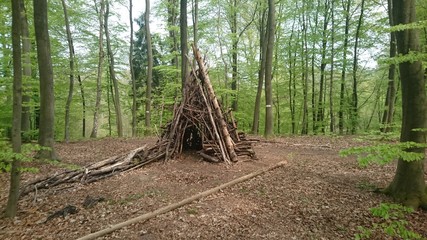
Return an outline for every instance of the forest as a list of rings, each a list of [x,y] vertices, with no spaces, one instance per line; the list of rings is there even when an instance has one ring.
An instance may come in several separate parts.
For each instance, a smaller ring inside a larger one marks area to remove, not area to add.
[[[304,157],[303,150],[294,146],[313,147],[309,151],[320,158],[322,145],[331,150],[325,157],[332,159],[350,157],[358,174],[355,178],[365,183],[371,181],[369,194],[378,191],[403,206],[391,204],[385,206],[400,213],[427,208],[425,153],[427,119],[425,94],[427,73],[427,2],[420,0],[305,0],[147,0],[139,2],[132,0],[3,0],[0,6],[0,79],[0,151],[0,170],[2,185],[0,207],[10,219],[20,214],[19,208],[26,209],[24,202],[30,201],[29,197],[21,196],[23,184],[64,169],[70,171],[136,148],[139,144],[154,143],[165,136],[181,102],[191,101],[185,85],[202,68],[193,53],[193,46],[201,51],[219,105],[224,113],[230,114],[236,133],[232,141],[240,140],[236,128],[253,140],[258,158],[271,157],[266,163],[277,163],[274,150],[287,161],[304,169],[312,165],[292,160],[290,155]],[[370,238],[388,226],[378,224],[369,230],[367,221],[359,223],[363,231],[349,230],[342,236],[325,232],[302,235],[304,239],[325,237],[330,238],[354,236],[358,239]],[[406,239],[425,239],[427,232],[412,215],[408,230],[387,235]],[[93,147],[87,160],[76,160],[65,150],[77,143]],[[388,178],[366,177],[358,167],[364,165],[381,173]],[[175,237],[175,232],[158,234],[152,239],[197,237],[193,235]],[[239,165],[242,174],[263,167],[256,165]],[[198,166],[187,162],[207,178],[214,178]],[[330,160],[322,162],[319,171],[327,170]],[[100,141],[111,149],[91,144]],[[384,201],[383,195],[371,203]],[[139,200],[146,195],[133,193]],[[225,237],[208,234],[206,238]],[[232,175],[224,175],[224,179],[231,180]],[[347,172],[341,164],[337,169]],[[249,235],[233,236],[246,239]],[[378,166],[388,164],[385,170]],[[296,153],[285,153],[287,149]],[[254,155],[251,148],[248,155]]]

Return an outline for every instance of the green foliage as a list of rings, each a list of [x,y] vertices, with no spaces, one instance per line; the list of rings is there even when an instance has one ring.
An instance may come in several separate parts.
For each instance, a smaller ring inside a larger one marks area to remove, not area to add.
[[[355,239],[359,240],[362,239],[370,239],[374,233],[380,233],[394,238],[399,236],[399,239],[423,239],[421,235],[408,229],[407,227],[409,223],[403,218],[414,211],[412,208],[405,207],[397,204],[392,204],[382,203],[378,206],[370,209],[372,215],[376,217],[381,219],[381,223],[375,223],[370,227],[368,228],[360,226],[358,228],[360,232],[355,235]]]
[[[419,148],[425,148],[427,144],[423,144],[412,142],[401,142],[403,143],[387,144],[379,144],[371,146],[355,147],[350,148],[346,149],[340,151],[340,156],[357,155],[358,161],[360,166],[365,167],[371,164],[375,164],[384,165],[393,161],[397,159],[401,159],[405,161],[415,161],[424,159],[424,154],[410,151],[411,150]]]
[[[38,151],[42,149],[48,149],[35,144],[23,144],[21,149],[21,153],[14,153],[11,146],[10,142],[4,139],[0,139],[0,172],[9,172],[11,169],[12,161],[15,159],[19,160],[23,162],[29,162],[33,160],[34,151]],[[39,170],[36,168],[28,167],[24,167],[19,170],[22,172],[36,172]]]

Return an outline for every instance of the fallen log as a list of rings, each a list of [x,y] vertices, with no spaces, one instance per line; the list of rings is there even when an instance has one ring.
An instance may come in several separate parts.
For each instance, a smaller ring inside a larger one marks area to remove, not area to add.
[[[139,216],[117,224],[109,226],[109,227],[93,233],[87,235],[77,239],[78,240],[89,240],[97,238],[105,235],[119,229],[138,222],[147,220],[170,211],[178,208],[212,194],[217,192],[223,189],[245,181],[257,176],[266,172],[282,166],[286,164],[286,161],[282,161],[280,162],[265,168],[256,171],[223,184],[205,191],[184,199],[179,202],[165,206],[154,211]]]

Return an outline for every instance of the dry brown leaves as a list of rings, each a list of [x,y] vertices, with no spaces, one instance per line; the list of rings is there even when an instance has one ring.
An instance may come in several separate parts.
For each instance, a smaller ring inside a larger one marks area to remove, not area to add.
[[[144,222],[135,224],[103,237],[107,239],[353,239],[358,226],[368,226],[377,221],[369,212],[369,208],[390,200],[383,196],[371,192],[371,186],[385,186],[394,175],[394,166],[359,168],[354,158],[340,158],[337,152],[342,148],[361,144],[347,137],[332,138],[324,137],[287,137],[257,143],[255,149],[259,160],[255,161],[244,159],[231,166],[223,164],[211,164],[201,161],[199,156],[193,153],[186,154],[177,159],[164,163],[154,163],[144,168],[122,174],[93,184],[66,186],[59,190],[39,191],[37,195],[31,194],[20,201],[18,217],[13,220],[0,219],[0,239],[74,239],[178,201],[197,193],[216,186],[266,166],[286,159],[289,164],[193,203]],[[58,151],[64,163],[75,164],[80,166],[131,150],[148,142],[154,143],[154,139],[108,139],[104,139],[66,144],[62,143],[58,144]],[[427,237],[426,212],[416,212],[409,217],[411,229]],[[74,205],[79,209],[78,213],[52,219],[45,223],[46,219],[50,214],[68,205]],[[43,165],[37,176],[42,176],[63,170],[57,166]],[[83,203],[87,196],[106,198],[90,208],[84,208]],[[7,194],[7,187],[3,187],[0,192],[0,207],[4,207]],[[2,186],[8,186],[8,175],[1,173]],[[35,176],[26,174],[23,179],[27,181]]]

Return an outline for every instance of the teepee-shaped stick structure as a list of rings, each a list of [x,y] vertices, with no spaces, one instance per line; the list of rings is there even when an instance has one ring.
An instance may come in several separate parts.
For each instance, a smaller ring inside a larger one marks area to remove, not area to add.
[[[96,163],[91,164],[80,169],[67,171],[32,182],[23,187],[21,194],[24,195],[30,192],[45,188],[49,188],[66,183],[90,183],[126,171],[139,168],[154,161],[167,160],[181,154],[183,150],[190,149],[197,150],[204,160],[211,162],[223,162],[227,163],[236,162],[238,156],[245,155],[255,158],[255,153],[252,148],[251,141],[246,140],[244,134],[239,134],[231,112],[226,113],[222,111],[219,102],[215,95],[212,85],[209,78],[206,66],[197,48],[193,46],[193,52],[199,68],[191,71],[185,85],[182,101],[174,107],[173,120],[166,125],[160,138],[154,146],[150,147],[143,146],[123,155],[115,156]]]
[[[205,64],[198,49],[193,45],[194,56],[199,68],[191,71],[185,86],[183,99],[179,106],[175,108],[173,121],[167,125],[161,140],[168,142],[166,150],[166,159],[173,154],[179,153],[186,148],[198,149],[200,154],[205,160],[215,162],[223,161],[228,163],[237,161],[237,155],[249,155],[254,157],[254,153],[249,143],[239,137],[234,120],[231,116],[231,112],[227,119],[221,108],[212,86]]]

